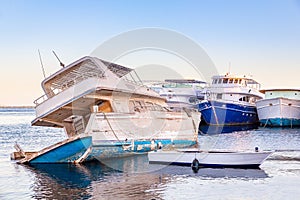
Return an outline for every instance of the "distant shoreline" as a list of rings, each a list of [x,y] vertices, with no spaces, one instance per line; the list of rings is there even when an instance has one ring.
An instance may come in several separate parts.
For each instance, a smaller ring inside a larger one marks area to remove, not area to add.
[[[0,108],[34,108],[34,106],[0,106]]]

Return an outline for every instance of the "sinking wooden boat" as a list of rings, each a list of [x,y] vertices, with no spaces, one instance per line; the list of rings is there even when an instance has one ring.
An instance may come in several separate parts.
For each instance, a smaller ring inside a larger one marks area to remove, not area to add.
[[[225,168],[257,168],[273,153],[269,151],[264,151],[260,152],[256,151],[252,152],[242,152],[220,151],[204,151],[197,149],[183,149],[181,150],[177,150],[167,151],[161,150],[150,152],[148,154],[149,163],[156,164],[164,164],[189,166],[193,165],[197,165],[200,167]]]
[[[90,136],[81,137],[77,136],[78,137],[69,138],[65,140],[45,148],[37,152],[24,152],[18,147],[18,152],[14,152],[12,158],[23,158],[17,162],[22,164],[26,164],[49,163],[79,163],[85,160],[91,151],[92,141],[92,137]]]

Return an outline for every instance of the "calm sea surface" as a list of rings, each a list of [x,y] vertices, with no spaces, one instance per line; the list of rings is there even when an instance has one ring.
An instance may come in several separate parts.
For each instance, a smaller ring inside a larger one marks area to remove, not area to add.
[[[228,169],[216,169],[202,168],[195,174],[190,167],[148,165],[147,155],[138,155],[130,158],[106,161],[105,164],[93,163],[78,165],[57,164],[28,166],[19,165],[10,160],[10,153],[14,151],[13,145],[16,141],[25,151],[35,151],[66,138],[62,129],[35,127],[31,127],[30,123],[34,116],[34,109],[0,109],[0,199],[206,199],[254,199],[300,199],[300,129],[280,129],[260,128],[255,130],[239,131],[223,134],[207,134],[199,135],[200,148],[207,149],[252,150],[257,146],[262,150],[276,150],[272,157],[264,162],[260,170]]]

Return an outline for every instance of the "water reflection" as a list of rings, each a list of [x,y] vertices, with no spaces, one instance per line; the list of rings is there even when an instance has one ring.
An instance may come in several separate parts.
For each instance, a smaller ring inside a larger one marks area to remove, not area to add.
[[[257,169],[218,169],[202,168],[195,174],[190,167],[171,166],[148,164],[147,155],[141,156],[135,156],[124,159],[117,159],[106,161],[107,166],[99,162],[87,163],[81,165],[65,164],[37,164],[29,166],[25,166],[34,176],[34,183],[32,187],[34,194],[31,198],[40,199],[107,199],[113,197],[117,199],[161,199],[162,191],[166,190],[169,183],[176,182],[177,177],[183,177],[187,178],[192,177],[200,180],[216,178],[225,179],[231,178],[244,179],[250,179],[265,178],[269,176],[263,170]]]
[[[150,199],[154,198],[155,199],[159,198],[157,194],[147,191],[163,183],[163,178],[161,174],[141,173],[128,173],[113,169],[99,162],[93,162],[80,165],[66,164],[44,164],[25,166],[34,174],[35,178],[33,189],[34,193],[33,198],[42,199],[87,199],[91,198],[96,199],[105,199],[113,197],[117,199]],[[124,163],[121,159],[118,163],[119,166],[128,167],[132,166],[131,170],[134,171],[137,166],[129,164],[136,159],[129,159],[129,163]]]
[[[233,126],[214,126],[216,125],[211,126],[207,125],[200,125],[199,128],[199,133],[202,134],[212,134],[229,133],[241,131],[245,131],[249,130],[258,129],[258,125],[254,124],[250,124],[252,125]]]

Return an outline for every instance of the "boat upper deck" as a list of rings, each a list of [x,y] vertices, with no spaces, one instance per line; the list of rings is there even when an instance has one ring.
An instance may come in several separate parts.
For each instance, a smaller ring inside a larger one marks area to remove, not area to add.
[[[250,77],[246,76],[238,76],[227,74],[226,75],[220,76],[214,76],[213,75],[212,80],[213,78],[211,87],[247,87],[259,90],[261,85],[256,81]]]
[[[161,97],[154,91],[142,84],[142,82],[134,70],[117,64],[112,63],[93,57],[83,57],[77,61],[61,69],[54,74],[47,78],[42,83],[42,87],[45,93],[43,96],[35,100],[36,119],[32,121],[32,125],[41,125],[50,126],[50,124],[61,127],[64,120],[78,112],[77,115],[84,116],[88,116],[93,105],[105,100],[110,101],[114,98],[113,110],[116,112],[120,112],[125,109],[117,105],[119,96],[125,96],[129,98],[127,99],[141,97],[145,99],[149,98],[154,102],[160,102],[161,104],[165,104],[165,99]]]
[[[240,76],[228,74],[224,75],[212,76],[212,82],[211,86],[207,88],[205,92],[206,94],[206,99],[215,100],[219,100],[233,102],[246,105],[250,104],[254,104],[254,102],[260,99],[264,98],[264,94],[259,91],[260,87],[260,84],[252,78],[248,76]]]
[[[94,57],[84,57],[61,69],[52,75],[45,79],[42,83],[42,87],[45,93],[45,94],[34,101],[35,105],[38,105],[46,100],[71,87],[87,79],[92,78],[97,78],[99,79],[111,76],[112,73],[114,75],[119,78],[125,77],[126,80],[134,82],[136,84],[142,84],[142,82],[137,75],[134,70],[117,64],[108,62]],[[108,74],[109,71],[111,74]]]
[[[278,98],[287,98],[291,99],[300,100],[300,89],[264,89],[259,91],[265,94],[265,99]]]

